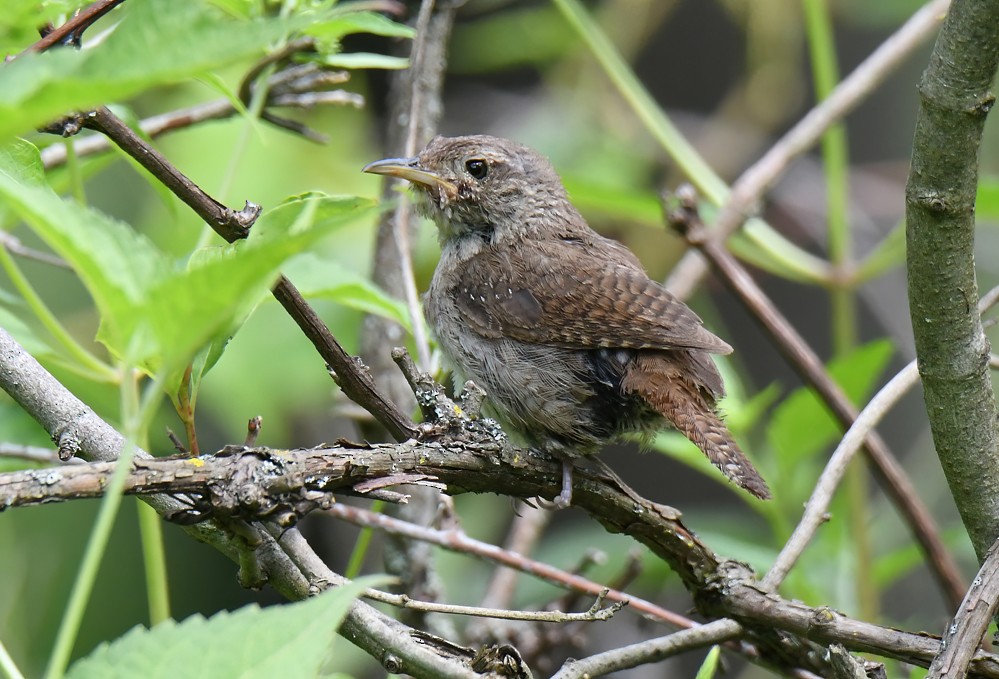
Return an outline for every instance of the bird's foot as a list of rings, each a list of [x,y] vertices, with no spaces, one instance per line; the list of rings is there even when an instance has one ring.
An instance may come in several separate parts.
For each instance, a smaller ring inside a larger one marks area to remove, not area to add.
[[[562,460],[562,487],[561,492],[550,502],[538,497],[539,506],[546,509],[557,510],[568,508],[571,504],[573,492],[573,464],[570,459],[566,458]]]

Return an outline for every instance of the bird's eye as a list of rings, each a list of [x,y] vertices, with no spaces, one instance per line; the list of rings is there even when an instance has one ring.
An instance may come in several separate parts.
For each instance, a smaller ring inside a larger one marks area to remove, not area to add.
[[[471,159],[466,161],[465,168],[472,177],[478,180],[484,179],[488,172],[488,166],[485,160],[481,159]]]

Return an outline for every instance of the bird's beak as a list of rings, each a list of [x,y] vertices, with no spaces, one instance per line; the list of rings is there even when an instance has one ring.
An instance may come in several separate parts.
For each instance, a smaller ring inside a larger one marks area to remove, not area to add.
[[[457,187],[452,183],[431,172],[420,167],[418,158],[390,158],[373,162],[365,166],[362,171],[368,173],[398,177],[438,192],[453,196],[457,194]]]

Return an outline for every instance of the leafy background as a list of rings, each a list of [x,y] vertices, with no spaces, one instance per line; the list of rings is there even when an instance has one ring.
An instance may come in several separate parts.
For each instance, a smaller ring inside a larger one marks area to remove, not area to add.
[[[98,49],[21,58],[0,69],[0,140],[19,133],[40,147],[63,142],[28,130],[69,109],[116,101],[127,116],[141,117],[230,94],[256,57],[290,31],[308,29],[343,47],[337,63],[357,65],[346,88],[366,96],[365,108],[324,108],[301,117],[332,140],[324,147],[244,117],[199,125],[156,141],[165,155],[214,197],[237,208],[247,199],[271,209],[307,192],[360,197],[357,213],[332,225],[316,218],[300,245],[309,249],[280,268],[304,291],[348,351],[356,351],[362,309],[399,316],[399,306],[368,285],[379,182],[358,169],[380,156],[387,75],[368,66],[399,66],[398,61],[355,54],[389,54],[404,32],[369,23],[358,29],[315,18],[325,3],[228,1],[211,3],[132,2],[88,32],[85,45],[125,17]],[[654,277],[664,279],[684,248],[662,225],[656,193],[683,176],[606,76],[555,3],[479,1],[462,8],[451,46],[442,133],[488,132],[530,143],[551,157],[593,227],[632,246]],[[646,88],[720,176],[730,182],[813,103],[813,72],[802,6],[785,1],[616,0],[586,5]],[[732,397],[724,404],[730,421],[777,492],[777,501],[764,506],[732,490],[676,435],[663,434],[655,445],[675,460],[621,446],[602,455],[640,493],[683,509],[685,521],[721,553],[765,568],[792,527],[838,430],[730,295],[709,279],[692,305],[737,351],[723,366]],[[835,314],[828,288],[807,280],[773,237],[743,245],[769,274],[759,274],[763,286],[822,356],[834,359],[834,374],[859,402],[912,355],[899,234],[905,173],[916,107],[915,83],[928,54],[927,45],[848,118],[849,230],[858,261],[875,253],[854,291],[855,320]],[[72,340],[106,366],[107,348],[94,340],[120,295],[103,304],[90,279],[107,277],[131,289],[157,268],[135,266],[141,251],[184,280],[205,247],[219,246],[190,211],[115,152],[49,173],[53,189],[86,202],[95,212],[61,211],[39,195],[41,218],[23,223],[32,196],[0,183],[1,225],[31,247],[52,248],[75,263],[90,257],[91,278],[26,260],[16,264]],[[243,440],[248,417],[264,416],[261,444],[291,448],[358,435],[316,353],[283,311],[262,292],[263,276],[197,336],[206,339],[251,313],[200,387],[196,422],[203,451]],[[907,532],[872,482],[858,470],[840,493],[829,523],[785,588],[793,596],[910,629],[938,629],[946,613]],[[0,637],[26,674],[43,669],[97,508],[94,502],[6,512],[0,519]],[[125,500],[74,653],[79,657],[148,618],[134,501]],[[276,594],[241,590],[230,561],[168,525],[164,530],[174,619],[278,601]],[[633,591],[679,611],[688,607],[685,593],[660,562],[570,510],[559,515],[536,557],[570,569],[593,547],[607,556],[589,575],[607,580],[620,571],[632,549],[646,566]],[[0,285],[0,321],[82,399],[112,421],[123,420],[118,386],[54,339],[6,266]],[[970,574],[974,561],[929,443],[920,396],[913,393],[881,428],[942,524]],[[825,255],[828,207],[823,161],[817,155],[800,161],[770,196],[764,215],[775,230],[808,252]],[[847,73],[920,3],[830,1],[839,71]],[[997,280],[995,223],[999,214],[999,146],[991,123],[983,151],[979,261],[983,290]],[[0,53],[15,54],[35,39],[34,29],[45,16],[58,23],[72,2],[9,1],[0,24]],[[458,497],[464,528],[476,538],[501,542],[512,508],[504,497]],[[477,604],[490,571],[484,564],[442,552],[438,562],[454,602]],[[357,531],[314,515],[303,530],[334,570],[344,572]],[[0,440],[48,445],[46,434],[5,399],[0,404]],[[149,450],[173,453],[164,429],[184,430],[166,397],[149,428]],[[433,228],[423,226],[416,247],[417,280],[424,289],[437,259]],[[358,675],[379,673],[373,661],[340,642],[334,669]],[[88,213],[126,234],[109,243],[78,238]],[[615,619],[588,649],[640,639],[633,625]],[[558,594],[552,588],[523,577],[519,606],[535,606]],[[92,246],[89,255],[60,250],[59,229]],[[6,167],[25,164],[25,147],[8,145]],[[365,570],[381,572],[377,541]],[[681,677],[694,673],[682,658],[670,664]],[[661,665],[632,676],[662,676]]]

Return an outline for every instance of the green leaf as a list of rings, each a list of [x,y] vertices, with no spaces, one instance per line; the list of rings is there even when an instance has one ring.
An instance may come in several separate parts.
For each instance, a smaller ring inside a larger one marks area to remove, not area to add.
[[[32,147],[30,158],[23,154],[0,154],[0,197],[22,219],[60,256],[72,265],[90,292],[102,315],[103,324],[111,324],[102,331],[122,344],[122,329],[117,322],[122,312],[140,304],[146,281],[162,276],[167,270],[168,263],[149,241],[124,224],[93,210],[62,200],[46,185],[25,181],[25,177],[33,176],[31,166],[42,167],[36,148]],[[20,146],[24,152],[24,142],[15,142],[12,146]],[[26,165],[13,164],[14,159]]]
[[[0,140],[30,130],[75,110],[86,110],[98,105],[128,97],[156,85],[176,82],[259,54],[305,22],[304,18],[267,18],[238,22],[200,1],[146,0],[123,7],[124,18],[107,39],[93,47],[81,50],[57,49],[41,54],[26,54],[5,65],[0,71]]]
[[[905,261],[906,245],[905,222],[903,221],[894,226],[890,232],[883,238],[873,250],[868,253],[858,265],[856,276],[858,282],[863,282],[879,276],[889,269],[899,266]]]
[[[309,24],[303,33],[325,40],[337,40],[346,35],[358,33],[367,33],[375,35],[390,37],[411,38],[415,37],[416,33],[415,29],[395,22],[380,14],[369,12],[351,12],[349,13],[339,13],[332,18]]]
[[[401,301],[392,297],[368,279],[353,271],[339,267],[333,263],[313,255],[307,255],[297,260],[288,274],[303,295],[309,299],[321,298],[328,299],[344,306],[371,314],[375,314],[399,323],[408,332],[412,332],[410,316],[405,304]]]
[[[800,464],[811,461],[818,452],[829,445],[841,435],[842,428],[816,393],[810,388],[802,387],[793,392],[775,411],[767,431],[767,437],[773,449],[783,477],[787,479],[799,478],[810,485],[813,481],[813,475],[800,473]],[[854,404],[858,403],[872,391],[893,353],[892,343],[887,340],[878,340],[862,346],[847,354],[830,362],[828,369],[835,382],[840,385]]]
[[[169,621],[150,629],[136,627],[110,644],[103,644],[71,667],[67,675],[69,679],[101,678],[106,679],[141,677],[145,679],[238,677],[245,679],[285,676],[290,677],[318,677],[334,635],[354,600],[367,588],[386,578],[363,578],[343,587],[334,589],[305,601],[261,609],[255,603],[231,613],[223,611],[207,619],[197,614],[180,623]]]
[[[334,229],[371,210],[373,202],[354,198],[315,196],[297,198],[262,217],[246,242],[209,249],[184,267],[175,264],[131,228],[96,211],[61,199],[47,186],[19,182],[19,169],[3,162],[13,156],[0,154],[0,196],[53,250],[73,266],[91,294],[102,316],[98,338],[115,354],[152,372],[176,370],[210,339],[246,315],[272,283],[282,262],[306,249]],[[28,163],[41,163],[35,150]]]
[[[714,644],[711,648],[696,674],[695,679],[712,679],[715,675],[718,669],[720,658],[720,646]]]
[[[380,69],[401,70],[409,67],[409,60],[406,58],[374,53],[355,52],[357,53],[343,53],[327,55],[314,60],[324,65],[335,68],[354,69]]]
[[[221,357],[229,341],[246,320],[278,275],[277,269],[289,258],[303,252],[332,231],[374,210],[376,206],[371,201],[349,196],[329,196],[318,192],[291,198],[259,218],[246,243],[201,249],[193,255],[180,281],[167,281],[160,287],[167,292],[162,304],[188,305],[193,302],[195,308],[171,310],[156,306],[140,311],[149,314],[154,322],[163,314],[194,314],[207,324],[207,338],[193,348],[201,348],[192,362],[191,399],[196,402],[200,381]],[[167,393],[175,396],[188,362],[185,355],[183,360],[170,364],[171,375],[167,378]],[[190,321],[181,326],[172,324],[165,331],[175,330],[166,341],[166,348],[182,345],[186,337],[175,335],[192,333],[196,327]],[[191,289],[199,281],[204,281],[204,289]]]

